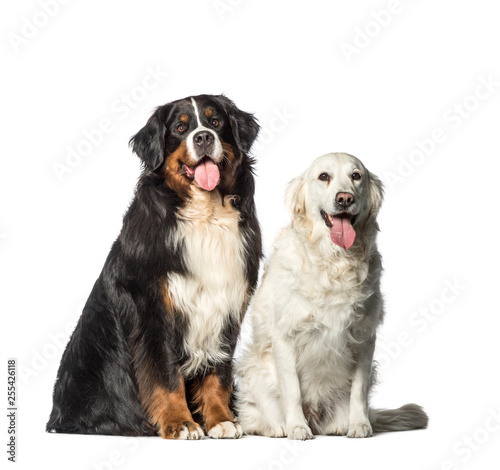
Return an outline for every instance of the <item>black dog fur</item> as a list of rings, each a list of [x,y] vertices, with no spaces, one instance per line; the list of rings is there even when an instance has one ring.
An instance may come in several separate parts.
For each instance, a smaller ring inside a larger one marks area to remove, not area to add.
[[[147,124],[131,140],[131,145],[143,162],[143,170],[137,185],[134,198],[124,217],[122,230],[112,247],[99,277],[95,283],[76,328],[62,357],[53,394],[53,409],[46,427],[47,431],[66,433],[124,435],[169,435],[162,422],[148,407],[148,401],[158,387],[170,393],[180,389],[180,381],[185,380],[186,400],[195,420],[204,424],[204,419],[198,398],[200,384],[208,374],[214,374],[223,389],[231,393],[232,381],[232,359],[214,362],[184,378],[179,372],[187,359],[183,341],[190,326],[189,318],[175,306],[166,303],[161,282],[173,273],[188,277],[184,245],[171,242],[179,223],[177,215],[190,201],[190,188],[193,183],[182,170],[183,146],[187,134],[179,132],[179,115],[186,115],[194,122],[191,101],[189,97],[157,108]],[[253,116],[240,110],[225,96],[200,95],[194,98],[200,109],[210,109],[219,116],[221,124],[213,130],[228,149],[233,152],[233,161],[224,160],[220,165],[221,180],[217,188],[223,201],[226,195],[235,196],[228,199],[239,214],[239,236],[246,240],[245,273],[250,298],[256,285],[261,254],[261,238],[254,202],[253,160],[247,154],[260,129]],[[220,333],[220,348],[232,357],[240,329],[240,321],[229,321]],[[245,302],[237,316],[241,320],[249,302]]]

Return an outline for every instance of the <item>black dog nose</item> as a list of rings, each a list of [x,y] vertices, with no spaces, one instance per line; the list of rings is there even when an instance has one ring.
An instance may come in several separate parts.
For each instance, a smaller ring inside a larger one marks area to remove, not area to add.
[[[350,193],[344,192],[339,192],[336,196],[336,203],[339,205],[347,208],[348,207],[354,203],[354,195]]]
[[[196,145],[201,147],[204,146],[208,147],[209,146],[214,143],[214,137],[212,133],[207,131],[200,131],[194,135],[193,140]]]

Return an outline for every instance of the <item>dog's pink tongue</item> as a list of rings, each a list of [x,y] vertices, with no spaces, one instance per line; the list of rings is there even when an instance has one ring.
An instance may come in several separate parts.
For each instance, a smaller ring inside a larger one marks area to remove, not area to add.
[[[216,186],[220,178],[220,175],[218,167],[211,159],[206,159],[196,166],[194,174],[194,177],[197,183],[204,189],[208,191],[213,190]]]
[[[330,217],[330,221],[332,224],[331,234],[330,235],[333,242],[337,245],[345,249],[349,249],[353,245],[356,235],[356,233],[348,217],[337,217],[333,216],[335,217]]]

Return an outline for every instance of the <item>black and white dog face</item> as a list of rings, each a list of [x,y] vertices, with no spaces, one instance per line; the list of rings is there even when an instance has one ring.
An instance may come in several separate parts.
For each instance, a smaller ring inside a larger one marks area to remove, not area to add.
[[[130,140],[133,149],[139,156],[148,170],[158,171],[165,175],[168,184],[179,193],[188,194],[192,183],[209,192],[219,185],[229,186],[243,155],[248,152],[260,128],[252,115],[238,109],[231,100],[222,95],[201,95],[186,98],[158,107],[146,125]]]
[[[302,216],[306,218],[316,227],[321,226],[335,244],[345,249],[349,249],[354,243],[357,227],[362,227],[369,216],[375,217],[379,209],[382,199],[382,185],[378,177],[368,171],[360,160],[351,155],[343,153],[333,153],[321,156],[314,161],[305,173],[291,182],[287,194],[288,205],[294,216]]]

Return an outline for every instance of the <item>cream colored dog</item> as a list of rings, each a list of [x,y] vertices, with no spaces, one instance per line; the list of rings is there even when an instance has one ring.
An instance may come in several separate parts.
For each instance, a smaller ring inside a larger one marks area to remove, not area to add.
[[[369,390],[374,381],[373,358],[377,328],[384,314],[382,296],[380,292],[381,258],[376,245],[378,227],[376,219],[383,197],[382,183],[356,158],[346,153],[326,154],[315,160],[307,171],[290,183],[286,196],[286,203],[292,218],[291,224],[279,234],[260,287],[254,297],[251,315],[253,326],[253,341],[236,366],[238,378],[237,406],[240,422],[245,433],[294,439],[310,439],[315,434],[346,435],[350,437],[368,437],[375,431],[396,431],[426,427],[428,418],[419,406],[411,404],[396,410],[371,410],[368,405]]]

